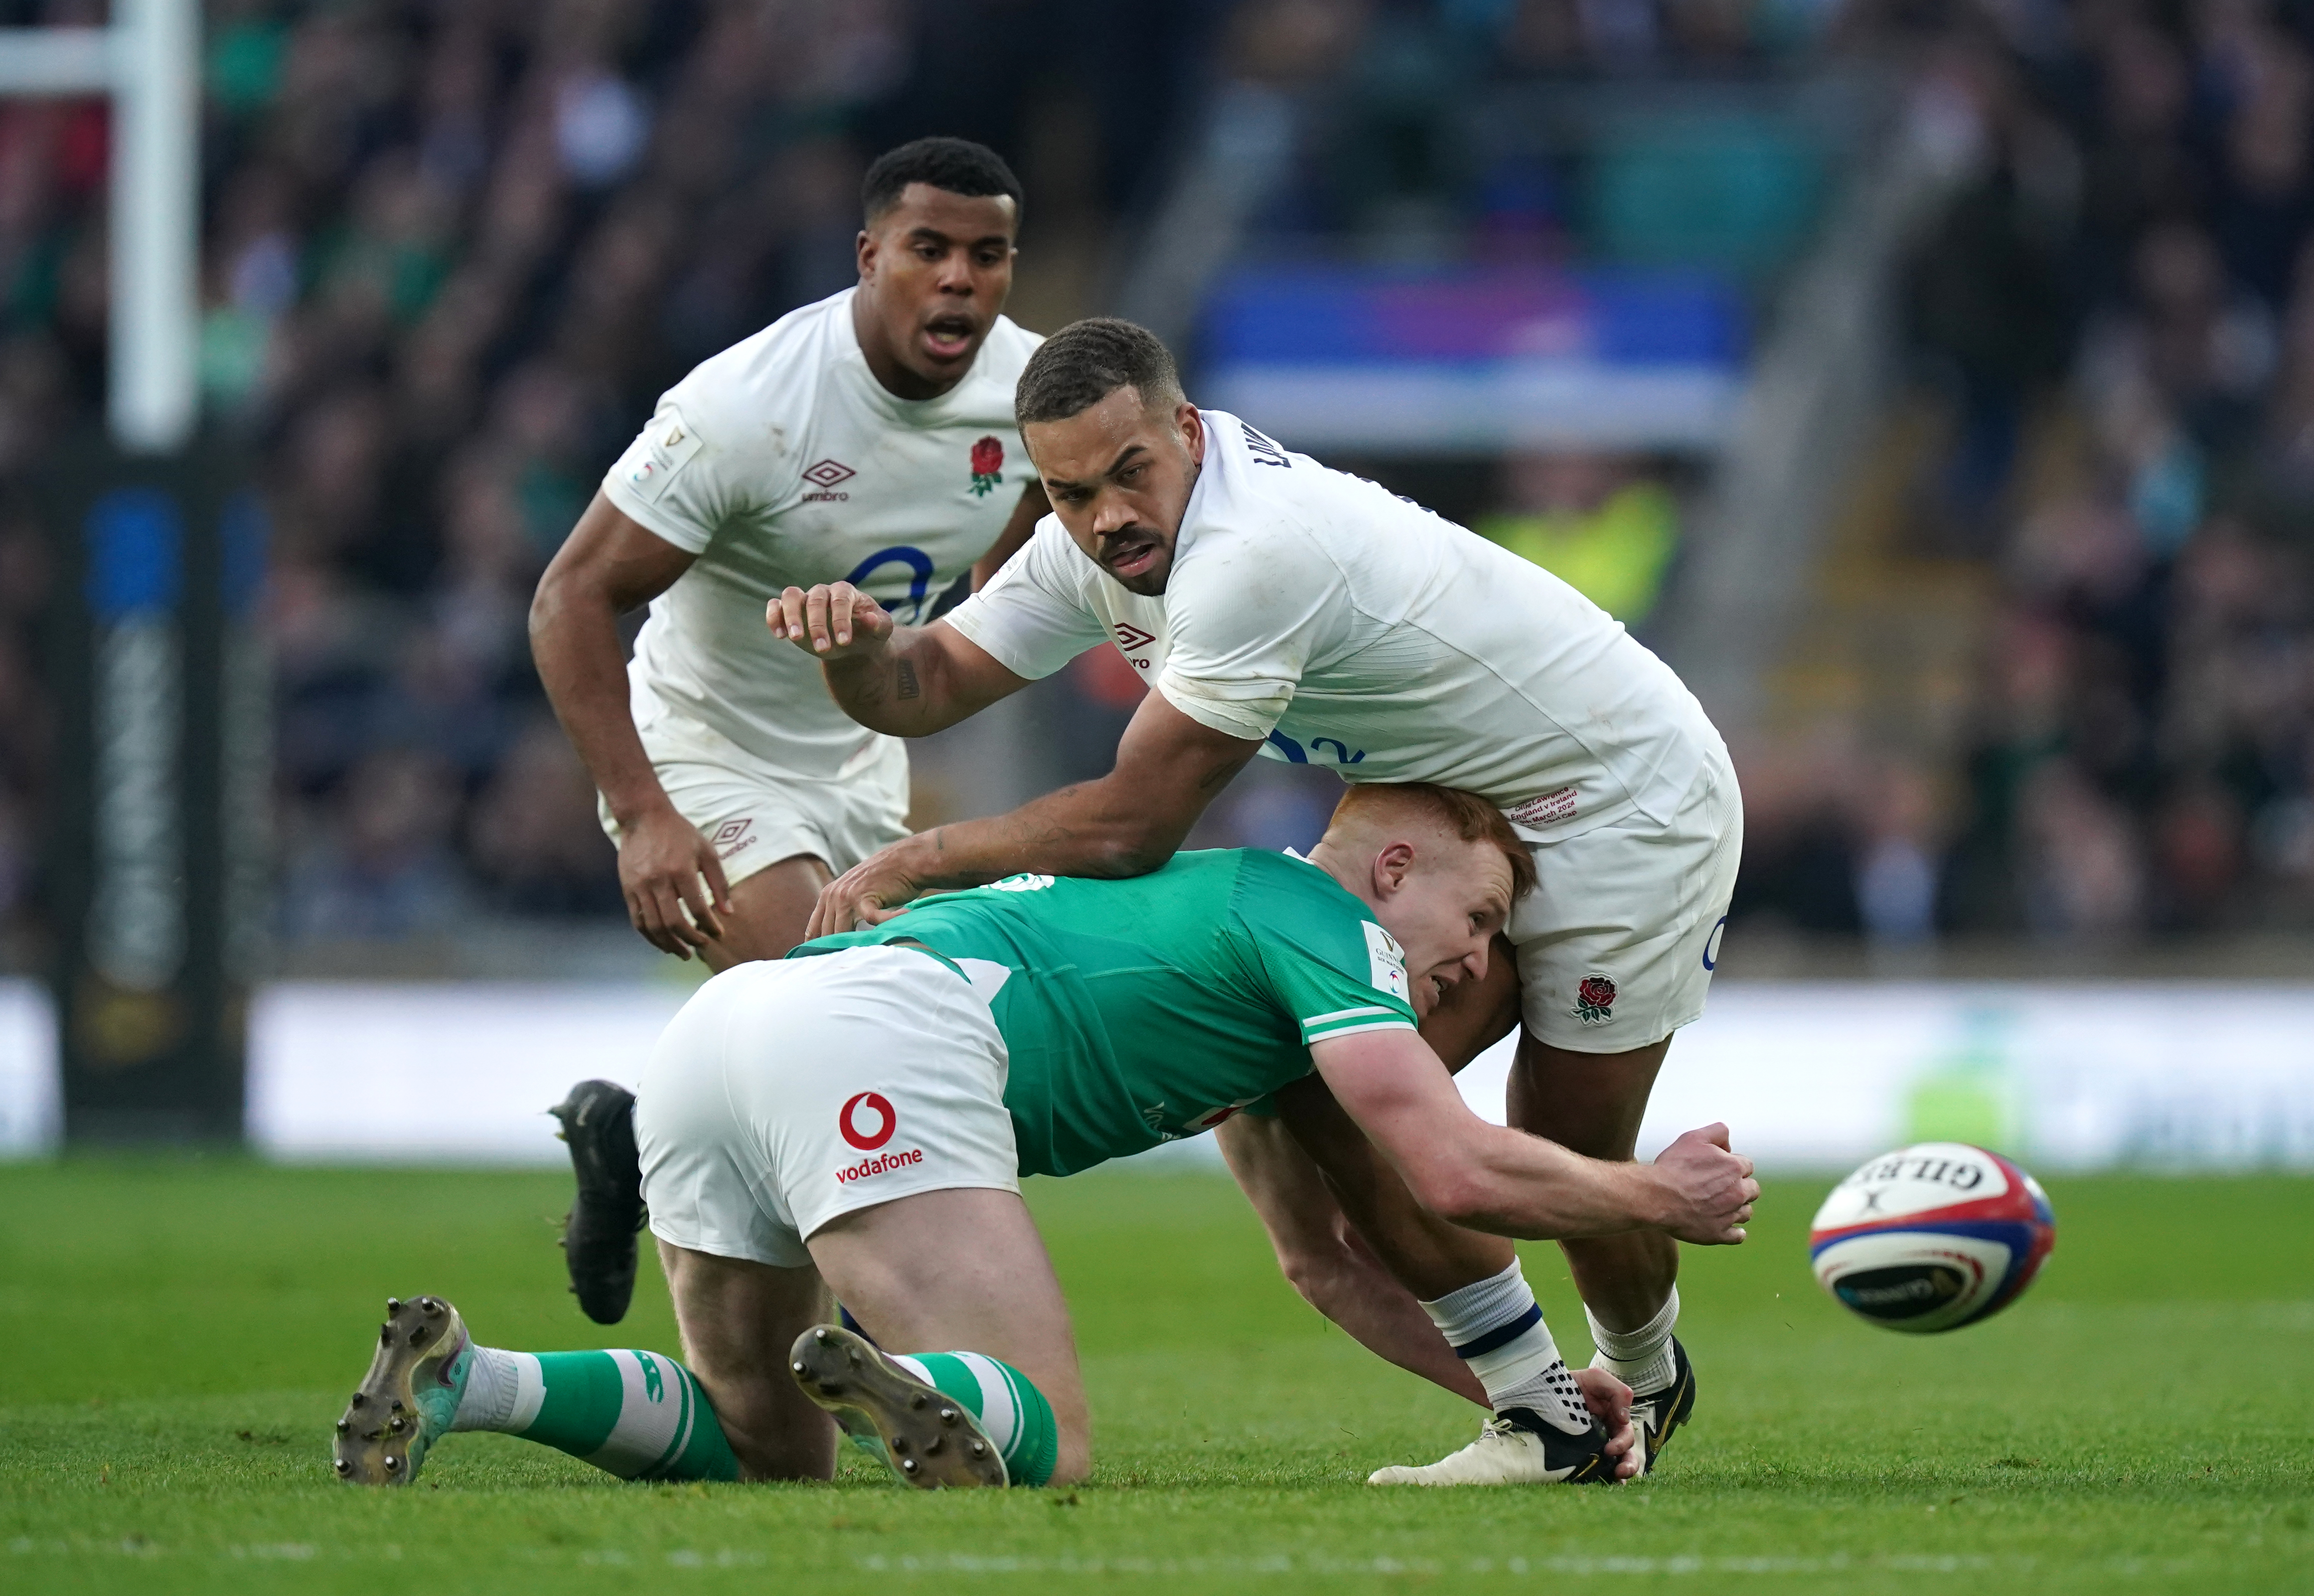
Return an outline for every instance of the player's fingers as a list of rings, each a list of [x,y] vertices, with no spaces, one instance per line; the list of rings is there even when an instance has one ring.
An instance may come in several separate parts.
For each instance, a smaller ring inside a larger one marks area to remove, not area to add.
[[[648,923],[637,895],[631,891],[623,891],[623,895],[632,928],[648,939],[652,937],[652,930]]]
[[[878,925],[906,913],[908,905],[904,904],[887,907],[881,902],[871,897],[863,901],[854,911],[859,921],[870,925]]]
[[[848,646],[852,639],[855,606],[863,596],[848,582],[839,582],[831,589],[830,604],[830,624],[833,630],[835,643],[839,646]]]
[[[695,933],[693,939],[702,946],[706,940],[721,940],[722,927],[711,898],[711,889],[697,872],[688,872],[676,882],[675,890]]]
[[[731,911],[730,891],[725,872],[714,847],[702,838],[700,852],[699,865],[717,910],[727,914]]]
[[[810,645],[816,652],[826,652],[832,645],[829,629],[829,588],[824,585],[816,585],[808,592],[805,606],[805,625]]]
[[[1736,1159],[1739,1175],[1748,1178],[1754,1174],[1755,1167],[1753,1160],[1740,1155],[1734,1155]]]
[[[1747,1177],[1743,1184],[1743,1189],[1746,1202],[1755,1202],[1760,1195],[1762,1189],[1757,1179]]]
[[[689,949],[673,935],[667,924],[665,908],[657,886],[648,886],[637,891],[636,899],[636,923],[648,940],[662,951],[687,960],[690,957]]]
[[[791,585],[767,604],[767,621],[775,635],[784,639],[791,640],[799,636],[805,596],[802,589]]]
[[[661,920],[670,938],[686,948],[703,946],[707,939],[694,923],[693,918],[686,911],[688,905],[682,886],[672,881],[662,881],[655,885],[654,901]]]
[[[835,924],[836,917],[846,901],[843,880],[840,877],[824,887],[816,902],[807,926],[807,940],[852,929],[849,923]]]

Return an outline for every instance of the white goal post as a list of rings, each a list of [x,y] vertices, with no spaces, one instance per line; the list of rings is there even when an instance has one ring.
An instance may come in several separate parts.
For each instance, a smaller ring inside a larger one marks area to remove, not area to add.
[[[114,0],[111,27],[0,29],[0,95],[29,98],[109,94],[114,108],[110,190],[110,318],[108,420],[113,438],[124,450],[142,454],[172,454],[190,439],[198,421],[200,19],[199,0]]]

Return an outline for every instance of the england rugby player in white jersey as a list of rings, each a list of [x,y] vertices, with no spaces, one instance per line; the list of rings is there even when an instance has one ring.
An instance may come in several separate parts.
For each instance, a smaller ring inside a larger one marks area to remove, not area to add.
[[[888,917],[917,895],[1026,871],[1118,877],[1153,869],[1172,854],[1214,793],[1254,755],[1331,767],[1347,781],[1429,781],[1480,794],[1506,814],[1533,852],[1541,884],[1514,915],[1486,981],[1456,988],[1423,1030],[1452,1067],[1521,1025],[1509,1102],[1514,1124],[1592,1157],[1627,1160],[1673,1031],[1700,1015],[1741,849],[1741,801],[1722,740],[1671,670],[1562,581],[1382,489],[1285,449],[1239,418],[1188,403],[1162,344],[1133,324],[1103,318],[1067,327],[1027,363],[1016,411],[1055,512],[1000,577],[942,621],[911,626],[851,584],[791,588],[769,611],[770,630],[818,657],[835,700],[865,727],[905,736],[945,727],[1106,641],[1118,647],[1153,686],[1122,738],[1113,772],[990,818],[896,842],[831,883],[812,916],[814,935]],[[1632,1234],[1564,1243],[1605,1367],[1630,1384],[1648,1463],[1692,1407],[1693,1374],[1675,1338],[1677,1248],[1665,1237]],[[1304,1148],[1312,1134],[1349,1133],[1338,1115],[1281,1098],[1284,1119],[1240,1115],[1223,1142],[1290,1274],[1316,1299],[1403,1292],[1358,1262]],[[1434,1366],[1437,1340],[1410,1301],[1393,1311],[1338,1316],[1382,1354],[1414,1369]],[[1491,1431],[1461,1454],[1391,1479],[1440,1485],[1506,1477]],[[1479,1279],[1497,1243],[1476,1237],[1461,1278]]]
[[[861,727],[830,701],[817,669],[764,630],[764,603],[790,586],[844,582],[907,623],[925,623],[1004,562],[1048,508],[1011,419],[1015,384],[1038,339],[999,313],[1011,288],[1022,190],[1003,161],[976,143],[934,137],[888,152],[865,174],[858,286],[801,309],[701,365],[663,396],[542,578],[530,615],[534,656],[553,707],[596,782],[632,924],[658,948],[715,967],[781,956],[801,939],[814,901],[830,877],[905,833],[909,770],[903,743]],[[582,1304],[597,1319],[621,1317],[631,1285],[638,1211],[630,1194],[590,1202],[591,1165],[632,1161],[623,1094],[590,1082],[561,1108],[582,1183],[566,1243]],[[626,662],[618,618],[648,603],[651,611]]]
[[[926,139],[888,153],[866,175],[858,286],[797,311],[700,366],[661,398],[649,423],[619,460],[542,579],[532,612],[533,648],[548,694],[596,780],[635,927],[658,948],[684,957],[695,949],[714,967],[782,954],[800,939],[812,901],[830,875],[905,834],[908,766],[899,741],[864,730],[829,702],[817,670],[764,634],[764,602],[790,586],[844,580],[915,624],[963,595],[976,560],[999,565],[1047,509],[1011,416],[1015,384],[1038,339],[999,313],[1011,287],[1020,187],[994,153],[958,139]],[[648,603],[651,609],[628,666],[615,629],[619,614]]]

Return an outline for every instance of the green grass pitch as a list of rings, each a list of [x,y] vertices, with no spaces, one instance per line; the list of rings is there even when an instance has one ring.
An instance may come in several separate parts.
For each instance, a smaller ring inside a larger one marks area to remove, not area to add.
[[[532,1174],[271,1168],[230,1160],[89,1160],[0,1169],[0,1589],[557,1592],[1450,1589],[1920,1592],[2310,1591],[2314,1580],[2314,1181],[2103,1179],[2054,1183],[2061,1242],[2040,1284],[2004,1317],[1950,1336],[1907,1339],[1854,1322],[1816,1292],[1802,1245],[1820,1186],[1771,1184],[1750,1245],[1688,1254],[1683,1329],[1701,1380],[1698,1415],[1651,1481],[1626,1488],[1379,1493],[1360,1483],[1381,1462],[1431,1459],[1474,1433],[1477,1411],[1371,1359],[1291,1296],[1241,1199],[1219,1177],[1124,1171],[1033,1186],[1032,1196],[1074,1304],[1098,1423],[1099,1472],[1075,1491],[915,1495],[855,1463],[835,1486],[623,1486],[558,1454],[495,1435],[449,1439],[411,1492],[351,1490],[329,1472],[328,1427],[364,1365],[384,1296],[433,1291],[457,1301],[484,1342],[534,1349],[617,1344],[676,1350],[663,1288],[650,1269],[629,1323],[606,1333],[583,1321],[562,1290],[553,1237],[565,1183]],[[1527,1254],[1564,1349],[1587,1357],[1582,1319],[1553,1248]]]

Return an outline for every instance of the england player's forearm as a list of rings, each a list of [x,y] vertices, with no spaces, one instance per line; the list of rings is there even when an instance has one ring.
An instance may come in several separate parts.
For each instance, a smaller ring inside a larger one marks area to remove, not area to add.
[[[1027,872],[1117,880],[1147,873],[1169,860],[1187,833],[1189,824],[1170,824],[1146,813],[1119,790],[1116,775],[1064,788],[1004,815],[947,825],[908,838],[890,850],[893,863],[920,892],[970,887]]]
[[[928,629],[897,629],[881,649],[823,660],[823,672],[832,698],[849,717],[869,729],[892,736],[914,738],[942,730],[967,717],[977,705],[967,707],[949,668],[945,651],[927,638]]]

